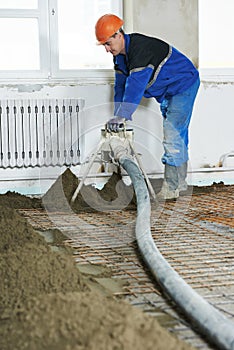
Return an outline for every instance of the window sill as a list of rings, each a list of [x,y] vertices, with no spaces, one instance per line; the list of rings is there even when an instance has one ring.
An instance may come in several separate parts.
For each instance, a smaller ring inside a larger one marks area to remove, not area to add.
[[[114,71],[111,69],[85,69],[83,70],[63,70],[59,71],[55,74],[47,76],[35,72],[35,74],[27,72],[25,74],[21,72],[10,72],[8,75],[7,73],[3,76],[1,73],[0,82],[0,86],[12,85],[33,84],[57,85],[62,84],[74,85],[95,84],[109,84],[114,82]]]
[[[223,83],[234,82],[234,69],[230,68],[224,69],[226,68],[220,69],[211,68],[209,69],[199,69],[201,80],[204,82],[210,82]]]

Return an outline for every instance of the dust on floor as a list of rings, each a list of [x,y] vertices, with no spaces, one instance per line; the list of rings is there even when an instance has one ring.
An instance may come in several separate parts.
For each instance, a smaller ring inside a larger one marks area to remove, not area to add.
[[[110,296],[103,295],[97,291],[91,290],[76,265],[69,250],[52,251],[47,243],[16,210],[22,208],[38,208],[45,203],[52,210],[67,207],[78,181],[68,169],[50,189],[42,200],[29,198],[15,193],[8,193],[0,196],[0,332],[0,350],[7,350],[117,350],[168,349],[187,350],[193,347],[175,338],[158,324],[156,320],[123,301]],[[101,194],[105,209],[115,198],[115,190],[111,191],[113,184],[122,180],[115,174]],[[73,211],[94,209],[85,204],[81,193],[74,204]],[[126,196],[130,193],[129,205],[134,207],[135,199],[131,192],[127,191],[124,184],[120,182],[120,187]],[[91,187],[83,189],[94,197],[94,201],[101,201]],[[115,202],[115,207],[123,204]]]

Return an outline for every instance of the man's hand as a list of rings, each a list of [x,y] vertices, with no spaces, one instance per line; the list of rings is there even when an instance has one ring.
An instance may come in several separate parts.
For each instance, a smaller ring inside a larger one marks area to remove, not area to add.
[[[106,126],[107,130],[113,132],[117,132],[122,128],[124,127],[125,122],[125,118],[116,116],[116,117],[111,118],[106,124]]]

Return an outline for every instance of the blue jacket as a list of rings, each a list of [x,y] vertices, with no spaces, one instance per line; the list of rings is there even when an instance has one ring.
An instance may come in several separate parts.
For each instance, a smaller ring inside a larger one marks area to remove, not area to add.
[[[114,115],[123,117],[130,120],[132,119],[132,115],[139,104],[143,96],[147,98],[154,97],[160,104],[166,98],[181,93],[190,87],[198,79],[199,75],[198,71],[191,61],[183,54],[176,49],[160,39],[151,37],[136,33],[131,34],[124,34],[126,55],[120,54],[114,57],[115,78],[114,95],[115,108]]]

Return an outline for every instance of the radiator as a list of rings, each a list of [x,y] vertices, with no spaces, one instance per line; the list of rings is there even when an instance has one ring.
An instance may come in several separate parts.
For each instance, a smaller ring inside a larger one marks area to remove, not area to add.
[[[79,141],[80,137],[79,124],[79,113],[80,111],[79,100],[73,99],[56,99],[46,100],[39,99],[37,100],[0,100],[0,168],[15,168],[69,166],[80,164],[80,146]]]

